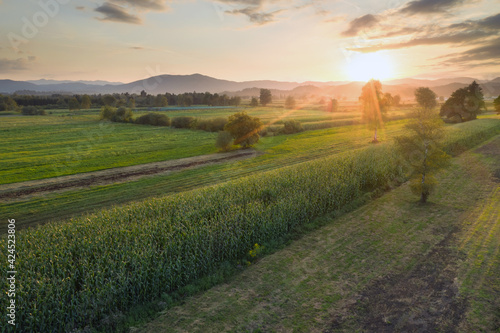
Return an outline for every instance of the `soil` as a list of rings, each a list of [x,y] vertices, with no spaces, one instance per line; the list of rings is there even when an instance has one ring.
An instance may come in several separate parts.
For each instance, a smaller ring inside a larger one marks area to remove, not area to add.
[[[364,332],[455,332],[467,309],[466,301],[458,296],[458,286],[456,285],[457,263],[461,256],[450,248],[455,241],[455,233],[451,232],[424,257],[420,259],[410,271],[375,281],[362,291],[356,303],[351,306],[346,313],[357,318]],[[345,323],[350,318],[334,318],[330,327],[326,332],[345,332]]]
[[[216,164],[246,159],[255,157],[261,153],[251,149],[223,153],[204,155],[194,157],[137,165],[128,167],[116,168],[67,176],[44,179],[10,184],[0,185],[0,200],[4,201],[10,201],[22,199],[31,196],[41,195],[49,193],[82,188],[98,185],[105,185],[136,180],[148,176],[162,174]]]

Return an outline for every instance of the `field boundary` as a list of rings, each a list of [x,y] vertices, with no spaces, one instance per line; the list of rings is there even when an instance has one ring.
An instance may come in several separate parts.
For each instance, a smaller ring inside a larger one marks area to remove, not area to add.
[[[125,167],[107,169],[98,171],[65,176],[8,184],[0,185],[0,199],[5,202],[20,199],[30,195],[41,195],[48,192],[52,193],[56,191],[67,190],[98,185],[104,185],[136,180],[147,176],[151,176],[216,164],[232,161],[253,158],[263,153],[252,149],[247,149],[223,153],[202,155],[193,157],[144,164]]]

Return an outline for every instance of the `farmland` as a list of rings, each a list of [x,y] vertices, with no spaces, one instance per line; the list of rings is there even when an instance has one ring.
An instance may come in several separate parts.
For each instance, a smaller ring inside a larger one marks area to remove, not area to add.
[[[2,140],[7,144],[2,154],[1,180],[3,184],[90,172],[100,170],[202,155],[216,152],[214,145],[216,134],[208,132],[104,122],[98,122],[98,110],[77,112],[72,117],[60,112],[41,117],[10,117],[2,119]],[[264,154],[254,159],[211,166],[164,175],[153,176],[124,183],[101,185],[62,192],[50,193],[0,203],[0,214],[12,213],[19,217],[20,226],[60,219],[108,206],[139,200],[151,196],[173,193],[234,179],[257,172],[269,170],[367,146],[371,133],[362,125],[351,125],[304,132],[293,135],[270,136],[262,138],[256,149]],[[285,119],[298,119],[304,124],[326,124],[329,128],[331,120],[346,121],[359,120],[359,113],[351,111],[332,114],[317,110],[298,110],[290,111],[272,107],[248,109],[249,114],[261,117],[265,123],[279,126]],[[170,117],[189,116],[200,118],[213,118],[228,115],[240,109],[166,111]],[[404,124],[404,120],[388,122],[381,138],[386,139],[396,135]],[[390,116],[405,115],[412,108],[404,107],[394,111]],[[138,111],[138,116],[147,111]]]
[[[87,325],[104,325],[110,313],[106,309],[125,312],[134,304],[153,301],[158,295],[170,292],[216,269],[223,263],[244,256],[255,243],[260,244],[285,237],[291,232],[309,224],[322,215],[340,210],[351,202],[365,198],[365,194],[404,180],[404,168],[391,146],[391,138],[401,132],[406,120],[387,122],[381,137],[386,143],[375,146],[369,144],[370,132],[361,124],[264,138],[257,149],[265,153],[253,159],[183,171],[169,175],[140,179],[136,181],[61,193],[45,198],[31,198],[23,202],[6,203],[1,209],[19,214],[25,208],[39,209],[34,215],[53,214],[70,204],[68,215],[78,212],[77,206],[84,207],[86,211],[120,203],[120,198],[137,203],[104,210],[70,220],[21,231],[23,235],[19,240],[19,253],[18,268],[30,274],[25,276],[18,300],[37,308],[18,312],[18,316],[27,329],[35,330],[56,327],[66,330]],[[500,132],[500,119],[492,118],[447,127],[445,148],[455,156]],[[118,130],[130,135],[128,124],[113,124]],[[205,135],[210,133],[184,130],[183,133]],[[97,123],[85,117],[80,121]],[[139,200],[143,198],[154,195],[159,197]],[[56,238],[58,247],[52,246]]]
[[[322,216],[347,210],[404,181],[405,167],[392,146],[392,138],[402,133],[406,120],[401,119],[411,108],[396,109],[380,134],[381,145],[370,145],[371,132],[363,125],[355,125],[360,116],[353,112],[330,114],[317,110],[286,111],[280,108],[255,108],[250,114],[262,116],[266,125],[279,126],[285,119],[298,119],[304,126],[328,123],[325,129],[311,130],[291,135],[264,136],[255,148],[258,154],[250,159],[232,161],[140,178],[134,180],[25,197],[2,202],[0,209],[2,216],[15,216],[19,229],[53,220],[62,220],[39,227],[20,231],[18,269],[27,272],[17,299],[33,307],[20,310],[18,316],[27,331],[57,328],[62,331],[92,325],[106,331],[116,323],[109,319],[117,313],[127,313],[132,306],[153,301],[219,269],[224,264],[245,256],[254,245],[286,240],[293,233],[315,224]],[[42,180],[58,175],[76,175],[80,173],[216,153],[214,142],[216,134],[200,131],[103,122],[98,121],[96,111],[63,116],[57,113],[41,117],[6,117],[2,123],[2,137],[8,144],[3,156],[4,185],[25,180]],[[500,133],[500,118],[488,114],[476,121],[445,127],[445,150],[455,156]],[[238,109],[178,110],[168,111],[169,116],[218,117]],[[331,121],[355,121],[349,125],[331,127]],[[409,263],[395,261],[394,273]],[[439,241],[439,237],[430,241],[431,248]],[[471,286],[471,294],[478,290]],[[63,163],[63,168],[53,167]],[[368,283],[372,276],[363,281]]]

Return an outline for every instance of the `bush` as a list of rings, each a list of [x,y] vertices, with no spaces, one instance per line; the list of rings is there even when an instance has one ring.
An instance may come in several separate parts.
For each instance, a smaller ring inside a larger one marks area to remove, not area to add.
[[[259,102],[258,103],[258,99],[256,97],[252,97],[251,99],[250,106],[253,107],[257,107]]]
[[[177,117],[173,118],[171,123],[172,127],[177,128],[183,128],[190,129],[195,123],[195,119],[194,117],[184,116],[179,116],[181,117]]]
[[[112,121],[117,122],[125,122],[123,123],[133,122],[133,113],[131,109],[127,108],[122,106],[117,109],[115,114],[111,119]]]
[[[285,101],[285,108],[288,109],[294,109],[296,105],[296,102],[293,96],[288,96]]]
[[[220,118],[209,119],[205,119],[196,121],[196,126],[195,124],[196,129],[197,129],[209,132],[218,132],[223,131],[225,126],[228,122],[226,118],[218,117]]]
[[[170,126],[171,122],[169,117],[163,114],[153,113],[148,113],[136,119],[134,123],[144,125],[161,126]]]
[[[228,132],[224,131],[220,131],[216,140],[215,146],[218,148],[222,151],[227,151],[231,148],[233,141],[232,135]]]
[[[282,130],[280,131],[284,134],[292,134],[302,132],[303,130],[302,124],[299,121],[291,119],[293,120],[284,121],[284,126]]]
[[[234,143],[240,145],[244,148],[249,147],[258,142],[260,137],[259,133],[262,128],[262,124],[259,118],[250,116],[245,113],[247,112],[241,112],[233,114],[229,117],[228,122],[224,128],[224,130],[229,132],[235,140]]]
[[[116,113],[116,108],[106,105],[101,108],[100,117],[101,120],[112,120]]]
[[[24,106],[22,109],[22,114],[25,115],[46,115],[45,110],[39,109],[37,107],[33,106]]]

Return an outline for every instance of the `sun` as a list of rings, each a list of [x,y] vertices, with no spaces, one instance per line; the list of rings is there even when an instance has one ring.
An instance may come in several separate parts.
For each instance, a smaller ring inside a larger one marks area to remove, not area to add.
[[[384,80],[393,77],[394,73],[393,67],[393,63],[389,55],[379,52],[375,53],[359,53],[354,55],[349,59],[346,67],[346,71],[349,78],[354,81],[367,81],[371,79]]]

